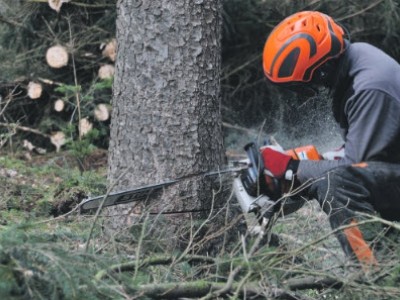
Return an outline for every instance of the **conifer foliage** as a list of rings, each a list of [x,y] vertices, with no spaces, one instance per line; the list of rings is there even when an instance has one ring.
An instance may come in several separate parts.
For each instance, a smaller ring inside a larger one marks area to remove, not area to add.
[[[48,174],[41,167],[40,174],[20,162],[20,169],[15,170],[14,161],[3,156],[0,160],[1,193],[0,204],[0,299],[289,299],[400,299],[399,278],[399,225],[373,216],[365,223],[378,223],[395,235],[383,234],[378,237],[388,245],[380,268],[366,274],[357,266],[345,261],[324,214],[310,202],[298,212],[284,219],[278,219],[265,237],[252,237],[242,232],[232,233],[233,225],[241,224],[242,216],[235,218],[224,216],[226,223],[220,230],[209,232],[200,240],[196,234],[203,232],[214,219],[190,220],[182,237],[191,239],[190,246],[182,252],[165,253],[165,245],[170,236],[155,234],[147,212],[136,206],[130,213],[139,215],[137,223],[118,232],[110,232],[102,225],[108,215],[103,211],[97,215],[81,215],[74,211],[54,218],[49,215],[49,207],[53,200],[61,200],[64,189],[73,194],[73,188],[85,182],[93,194],[105,193],[105,187],[98,177],[84,179],[88,173],[73,171],[58,166]],[[108,143],[111,92],[117,41],[115,37],[116,0],[1,0],[0,5],[0,151],[24,148],[31,152],[61,151],[68,148],[80,159],[94,146],[106,148]],[[265,0],[225,0],[223,13],[222,110],[228,141],[235,135],[247,135],[246,129],[263,123],[267,132],[274,132],[281,128],[293,129],[292,111],[300,112],[295,95],[279,92],[266,84],[261,67],[261,54],[264,41],[273,27],[286,16],[300,10],[317,10],[330,14],[348,28],[353,41],[367,41],[383,49],[396,59],[400,60],[399,5],[393,0],[362,1],[308,0],[297,1]],[[224,246],[212,255],[198,252],[202,244],[217,236],[224,240]],[[10,179],[17,180],[23,171],[27,172],[18,185],[10,186]],[[234,199],[227,199],[226,206],[235,205]],[[52,178],[34,181],[35,176]],[[61,175],[60,169],[69,174]]]

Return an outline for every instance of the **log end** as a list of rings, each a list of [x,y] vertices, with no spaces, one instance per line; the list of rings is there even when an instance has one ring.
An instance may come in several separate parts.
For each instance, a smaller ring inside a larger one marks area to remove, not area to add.
[[[46,53],[46,60],[49,66],[53,68],[61,68],[67,65],[68,63],[69,58],[68,53],[66,48],[60,45],[56,45],[49,48]]]

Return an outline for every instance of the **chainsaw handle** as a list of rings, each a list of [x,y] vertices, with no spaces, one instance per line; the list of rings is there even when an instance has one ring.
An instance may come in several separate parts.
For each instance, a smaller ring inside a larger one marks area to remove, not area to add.
[[[260,155],[259,146],[254,142],[252,142],[245,145],[244,149],[250,162],[249,164],[248,175],[250,178],[252,182],[257,182],[259,179],[261,174],[263,174],[264,169],[264,165],[261,154]]]

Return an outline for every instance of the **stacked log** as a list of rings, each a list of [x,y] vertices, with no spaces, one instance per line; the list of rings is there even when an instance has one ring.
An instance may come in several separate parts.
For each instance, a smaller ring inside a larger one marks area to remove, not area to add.
[[[49,48],[46,53],[46,61],[47,63],[50,67],[58,69],[64,67],[68,65],[69,57],[67,49],[63,46],[59,45],[56,45]]]

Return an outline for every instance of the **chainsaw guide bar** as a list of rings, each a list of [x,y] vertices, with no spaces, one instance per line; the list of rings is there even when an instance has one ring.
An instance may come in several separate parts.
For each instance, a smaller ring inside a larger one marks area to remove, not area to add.
[[[231,168],[204,173],[184,176],[177,179],[171,180],[157,184],[153,184],[127,190],[123,191],[114,192],[109,194],[98,196],[93,197],[85,200],[80,204],[80,211],[83,212],[99,208],[100,206],[105,207],[128,203],[136,201],[144,201],[161,193],[163,189],[169,186],[179,182],[185,179],[196,177],[208,177],[217,176],[228,173],[232,173],[240,171],[244,169],[244,167],[235,167]]]
[[[97,196],[83,201],[80,207],[81,211],[87,211],[93,209],[98,209],[103,201],[104,200],[102,207],[106,207],[116,205],[123,204],[136,201],[143,201],[149,198],[155,196],[166,187],[171,185],[177,182],[179,180],[172,180],[160,184],[144,186],[133,190],[129,190],[112,193],[105,195]]]

